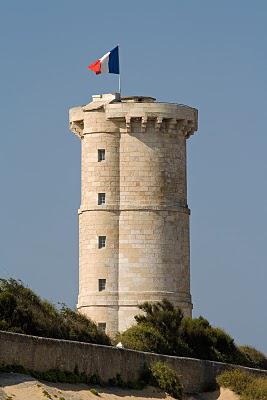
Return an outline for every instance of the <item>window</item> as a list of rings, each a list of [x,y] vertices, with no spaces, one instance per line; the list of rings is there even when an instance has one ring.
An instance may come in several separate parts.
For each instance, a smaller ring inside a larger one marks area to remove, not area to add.
[[[99,236],[98,239],[98,247],[99,249],[102,248],[106,247],[106,236]]]
[[[105,149],[98,149],[98,162],[104,161],[105,159]]]
[[[106,200],[105,202],[106,198],[106,194],[104,193],[98,193],[98,205],[99,205],[105,204]]]
[[[98,286],[99,292],[102,291],[104,291],[106,288],[106,279],[99,279],[98,282]]]
[[[106,323],[104,322],[99,322],[98,325],[98,330],[104,333],[105,333],[106,329]]]

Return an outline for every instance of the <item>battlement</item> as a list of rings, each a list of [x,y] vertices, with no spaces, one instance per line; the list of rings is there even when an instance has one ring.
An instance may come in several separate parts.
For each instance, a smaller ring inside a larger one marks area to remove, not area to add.
[[[196,109],[191,107],[179,104],[156,102],[156,98],[141,96],[132,96],[120,98],[119,93],[113,94],[93,95],[93,101],[86,105],[81,107],[75,107],[70,110],[70,130],[79,137],[82,138],[85,134],[105,132],[135,133],[158,132],[166,133],[181,134],[188,138],[197,130],[198,113]],[[103,112],[103,117],[100,118],[99,112]]]

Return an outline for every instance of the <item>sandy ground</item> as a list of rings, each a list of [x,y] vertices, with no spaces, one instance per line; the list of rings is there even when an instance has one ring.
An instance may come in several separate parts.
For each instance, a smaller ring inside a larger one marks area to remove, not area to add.
[[[0,376],[0,400],[45,400],[49,399],[56,400],[96,400],[102,398],[102,399],[119,400],[160,400],[158,399],[172,400],[172,398],[159,390],[151,387],[148,387],[141,391],[135,390],[125,390],[117,388],[105,388],[95,387],[99,394],[99,396],[93,394],[88,386],[80,384],[80,385],[53,383],[38,381],[31,377],[26,375],[9,373],[2,373]],[[185,400],[239,400],[238,396],[234,395],[231,391],[223,389],[223,390],[211,393],[204,393],[185,397]]]

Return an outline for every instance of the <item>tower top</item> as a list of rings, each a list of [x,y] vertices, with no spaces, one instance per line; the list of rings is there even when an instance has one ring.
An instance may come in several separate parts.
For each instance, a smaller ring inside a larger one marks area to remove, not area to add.
[[[155,132],[163,132],[182,133],[186,138],[190,137],[197,129],[198,113],[196,109],[182,104],[159,102],[153,97],[147,96],[133,96],[121,97],[118,92],[113,94],[101,94],[93,95],[91,103],[78,107],[70,108],[70,130],[81,138],[86,134],[99,132],[103,132],[104,127],[111,133],[119,130],[122,133],[129,133],[132,129],[132,124],[139,132],[145,133],[153,124]],[[100,124],[100,113],[102,113],[102,123]],[[136,127],[140,123],[140,128]]]

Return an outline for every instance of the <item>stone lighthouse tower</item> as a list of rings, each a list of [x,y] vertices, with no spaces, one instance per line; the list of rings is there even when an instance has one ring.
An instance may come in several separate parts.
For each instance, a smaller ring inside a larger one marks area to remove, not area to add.
[[[156,102],[154,98],[137,96],[121,98],[117,95],[105,94],[94,96],[90,104],[70,109],[70,130],[81,139],[82,149],[82,178],[81,205],[79,211],[79,288],[78,309],[97,323],[99,327],[112,335],[129,327],[134,321],[134,317],[138,312],[138,304],[148,301],[158,301],[166,298],[176,306],[181,307],[185,315],[190,316],[192,311],[190,288],[190,268],[189,219],[190,211],[187,204],[186,163],[186,139],[197,130],[197,110],[184,105]]]

